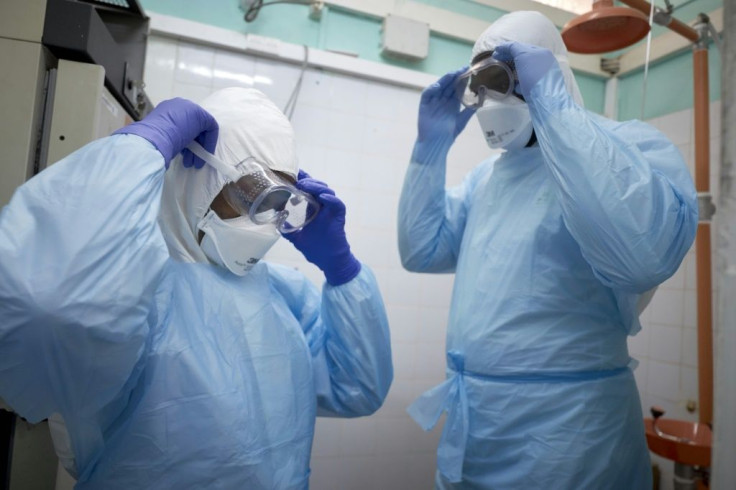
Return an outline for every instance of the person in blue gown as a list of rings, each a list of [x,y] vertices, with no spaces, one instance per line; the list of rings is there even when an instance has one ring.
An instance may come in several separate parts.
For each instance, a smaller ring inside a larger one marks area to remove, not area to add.
[[[640,121],[615,122],[585,110],[558,31],[550,21],[537,12],[514,12],[500,18],[483,33],[474,46],[471,77],[463,82],[464,70],[450,73],[424,91],[419,107],[419,133],[405,178],[399,206],[399,247],[404,268],[415,272],[455,273],[447,336],[447,381],[423,394],[408,410],[425,431],[434,427],[443,411],[448,413],[439,445],[436,489],[651,489],[651,468],[645,439],[641,407],[626,339],[640,330],[637,305],[644,295],[675,273],[693,241],[698,219],[695,189],[679,150],[659,131]],[[477,165],[456,188],[445,189],[446,158],[454,140],[474,113],[491,148],[503,150]],[[513,93],[484,98],[480,88],[497,82],[479,69],[505,62],[514,72]],[[465,99],[482,103],[462,108]]]
[[[66,427],[70,451],[63,463],[78,480],[77,489],[307,489],[316,415],[351,417],[369,415],[381,406],[393,378],[387,319],[373,273],[353,256],[344,233],[345,206],[325,184],[298,171],[292,128],[281,112],[259,91],[233,88],[216,92],[199,106],[180,98],[161,103],[147,118],[87,145],[22,184],[0,215],[0,398],[32,423],[51,417]],[[273,224],[256,225],[221,199],[228,178],[189,152],[179,153],[194,139],[219,160],[233,166],[250,157],[320,202],[318,217],[287,238],[326,275],[321,292],[298,271],[258,260],[281,235]]]

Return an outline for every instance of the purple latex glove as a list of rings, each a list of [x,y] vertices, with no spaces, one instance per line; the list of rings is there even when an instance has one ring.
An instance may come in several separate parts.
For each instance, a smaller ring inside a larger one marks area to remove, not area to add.
[[[143,120],[127,125],[112,134],[134,134],[145,139],[154,145],[163,156],[167,169],[170,162],[178,153],[182,151],[184,167],[202,168],[205,163],[185,148],[194,139],[209,152],[214,153],[218,137],[219,128],[215,119],[206,111],[194,102],[181,98],[174,98],[160,103]]]
[[[506,62],[513,62],[519,82],[519,87],[522,95],[527,98],[535,84],[558,62],[552,52],[548,49],[517,42],[510,42],[501,44],[494,49],[493,58]]]
[[[296,186],[301,190],[314,196],[322,206],[316,218],[301,230],[283,235],[288,240],[303,254],[305,258],[323,271],[327,281],[330,285],[337,286],[348,282],[358,275],[361,269],[361,264],[351,253],[344,229],[346,212],[345,205],[325,183],[312,178],[305,172],[300,170]]]
[[[457,86],[457,78],[468,69],[466,67],[446,74],[422,92],[419,109],[417,145],[430,144],[435,141],[443,141],[451,144],[462,131],[475,111],[471,108],[463,108],[460,101],[462,93]]]

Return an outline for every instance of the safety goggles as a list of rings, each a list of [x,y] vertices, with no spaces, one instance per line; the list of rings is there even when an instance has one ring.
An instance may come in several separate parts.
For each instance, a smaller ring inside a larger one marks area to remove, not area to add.
[[[242,216],[247,216],[256,224],[274,224],[281,233],[290,233],[300,230],[317,216],[320,206],[313,196],[302,191],[251,156],[246,158],[233,167],[223,162],[205,150],[197,142],[191,142],[187,148],[231,181],[223,187],[223,196],[227,203]]]
[[[517,77],[512,65],[491,57],[492,52],[482,54],[475,59],[483,58],[473,63],[468,70],[459,76],[456,83],[462,104],[467,107],[480,108],[488,97],[497,100],[503,99],[513,94]]]

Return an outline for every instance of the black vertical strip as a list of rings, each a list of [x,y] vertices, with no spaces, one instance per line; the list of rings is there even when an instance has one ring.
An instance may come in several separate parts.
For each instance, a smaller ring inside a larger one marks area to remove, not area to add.
[[[10,472],[16,415],[13,413],[0,408],[0,490],[9,490],[10,484]]]

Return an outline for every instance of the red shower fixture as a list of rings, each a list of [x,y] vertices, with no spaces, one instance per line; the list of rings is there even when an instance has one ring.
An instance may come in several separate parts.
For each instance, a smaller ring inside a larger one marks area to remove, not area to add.
[[[588,54],[609,52],[624,48],[633,44],[644,38],[650,30],[648,19],[642,12],[626,7],[613,7],[613,0],[594,0],[591,11],[575,18],[568,22],[564,27],[561,34],[567,48],[570,52]]]

